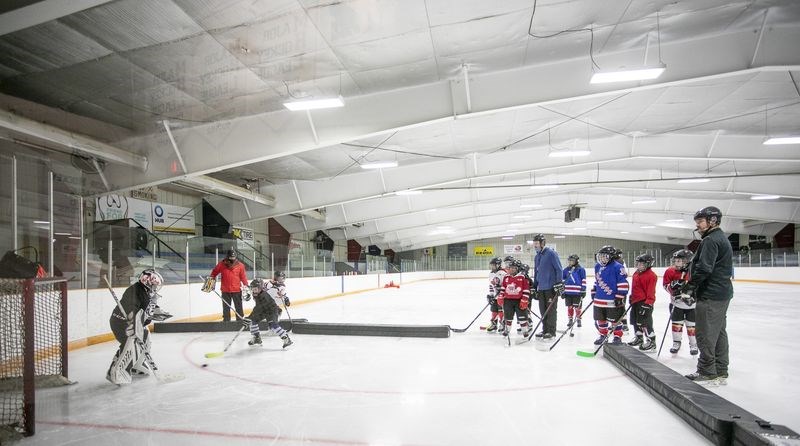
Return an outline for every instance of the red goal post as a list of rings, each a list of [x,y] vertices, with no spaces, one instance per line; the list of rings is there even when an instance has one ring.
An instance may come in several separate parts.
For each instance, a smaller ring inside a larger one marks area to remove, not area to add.
[[[62,278],[18,279],[0,278],[0,357],[0,440],[24,435],[29,436],[35,434],[35,388],[50,387],[68,384],[67,313],[67,280]]]

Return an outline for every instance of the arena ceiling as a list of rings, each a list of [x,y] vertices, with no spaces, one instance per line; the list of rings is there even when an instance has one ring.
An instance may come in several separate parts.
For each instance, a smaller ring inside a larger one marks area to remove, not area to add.
[[[0,136],[5,151],[18,144],[77,155],[101,168],[95,179],[74,192],[86,196],[171,184],[201,192],[232,223],[275,217],[290,233],[324,230],[334,239],[349,239],[398,251],[517,233],[561,233],[679,243],[691,238],[693,211],[710,204],[722,208],[730,232],[772,235],[787,223],[800,223],[800,145],[763,145],[766,138],[800,134],[800,2],[789,0],[608,0],[510,0],[496,3],[480,0],[207,0],[19,1],[0,10]],[[591,85],[592,73],[648,66],[666,68],[656,80]],[[308,111],[287,111],[284,102],[342,96],[344,107]],[[564,210],[580,206],[580,219],[565,224]],[[361,164],[395,162],[398,166],[366,171]],[[583,156],[552,157],[568,150],[590,152]]]

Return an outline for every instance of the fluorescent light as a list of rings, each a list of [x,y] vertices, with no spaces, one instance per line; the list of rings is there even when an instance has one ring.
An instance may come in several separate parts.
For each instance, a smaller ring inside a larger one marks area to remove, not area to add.
[[[48,225],[51,223],[48,221],[34,220],[33,223],[35,224],[39,224]]]
[[[684,179],[681,179],[676,182],[680,183],[703,183],[710,182],[710,179],[706,178],[688,178]]]
[[[684,219],[667,219],[666,222],[684,222]]]
[[[656,226],[648,225],[643,225],[645,226],[640,226],[641,229],[654,229],[655,227]]]
[[[578,157],[587,156],[591,154],[590,150],[585,150],[577,149],[579,150],[561,149],[557,149],[555,150],[551,150],[547,156],[555,158],[562,157]]]
[[[511,226],[518,227],[520,226],[524,226],[524,224],[522,223],[512,223],[508,225]]]
[[[586,224],[591,225],[599,225],[605,223],[601,221],[587,221]]]
[[[534,185],[530,186],[530,189],[555,189],[559,187],[559,185],[555,184],[543,184],[539,185]]]
[[[557,239],[563,239],[567,237],[564,235],[555,235],[554,238]]]
[[[620,212],[615,211],[611,212],[607,212],[603,215],[610,216],[621,216],[625,215],[624,212]]]
[[[657,203],[657,200],[653,199],[642,199],[638,200],[634,200],[630,203],[635,204],[648,204]]]
[[[544,205],[540,204],[524,204],[520,205],[520,208],[540,208]]]
[[[73,235],[71,233],[59,232],[54,232],[54,235],[63,236],[69,236]]]
[[[70,236],[67,238],[71,239],[80,240],[81,238],[82,237],[74,236]]]
[[[665,66],[658,67],[653,67],[615,71],[595,72],[589,82],[593,84],[644,80],[649,80],[657,78],[665,71]]]
[[[449,230],[453,228],[450,226],[439,226],[435,228],[439,230]]]
[[[576,227],[571,229],[574,229],[572,230],[583,231],[588,229],[584,227]]]
[[[515,237],[507,236],[505,236],[500,238],[503,240],[511,240]]]
[[[313,99],[293,101],[282,103],[286,108],[292,111],[298,111],[320,109],[340,107],[344,106],[343,97],[339,96],[335,98]]]
[[[400,190],[402,191],[397,191],[396,190],[395,195],[417,195],[422,194],[422,191],[420,190]]]
[[[792,136],[790,137],[778,137],[770,138],[763,142],[764,145],[779,145],[796,144],[800,144],[800,136]]]
[[[781,196],[777,195],[754,195],[749,198],[752,200],[773,200],[781,198]]]
[[[395,161],[391,161],[387,162],[380,162],[360,164],[361,169],[375,169],[388,168],[397,167],[398,163]]]
[[[431,208],[433,209],[429,209],[424,212],[435,212],[438,210],[435,208]]]
[[[628,234],[631,232],[627,231],[620,231],[620,234]]]

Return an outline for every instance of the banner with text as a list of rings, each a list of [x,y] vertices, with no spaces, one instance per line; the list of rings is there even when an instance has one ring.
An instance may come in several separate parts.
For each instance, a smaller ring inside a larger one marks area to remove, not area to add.
[[[491,246],[476,246],[473,248],[473,252],[475,256],[494,256],[494,248]]]
[[[520,255],[524,253],[523,248],[524,247],[520,244],[516,245],[504,245],[504,254],[516,256],[516,255]]]
[[[194,209],[183,207],[157,203],[152,203],[152,210],[153,231],[180,233],[195,234],[195,224]]]

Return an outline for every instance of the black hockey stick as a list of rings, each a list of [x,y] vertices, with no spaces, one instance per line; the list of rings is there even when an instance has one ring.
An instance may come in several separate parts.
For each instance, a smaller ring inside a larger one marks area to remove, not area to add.
[[[141,349],[156,380],[162,383],[168,383],[178,381],[184,379],[184,376],[179,374],[174,375],[162,376],[159,371],[151,355],[139,338],[134,335],[134,339],[136,343]],[[106,276],[102,276],[123,317],[130,323],[135,323],[128,316],[123,307],[120,300],[113,289]]]
[[[287,316],[287,317],[289,320],[290,325],[288,330],[285,331],[290,332],[291,332],[293,327],[293,321],[291,317],[289,312],[288,307],[284,300],[283,305],[285,312],[286,310]]]
[[[602,347],[607,343],[610,336],[607,335],[603,342],[592,352],[587,352],[579,350],[576,352],[578,356],[585,357],[595,357]],[[620,324],[622,320],[631,308],[632,304],[629,304],[625,311],[614,323],[614,327]],[[610,326],[609,329],[610,332]]]
[[[466,328],[460,329],[458,329],[450,328],[451,331],[458,333],[462,333],[467,331],[471,326],[482,314],[489,306],[491,302],[487,302],[487,303],[469,324]]]
[[[534,327],[529,336],[522,340],[516,343],[518,345],[523,344],[530,341],[535,335],[536,331],[543,322],[544,318],[546,318],[550,311],[557,302],[560,296],[560,293],[555,293],[553,299],[553,300],[546,309],[539,320],[536,326]]]
[[[569,330],[567,330],[556,340],[554,344],[549,347],[549,351],[552,351],[553,349],[561,340],[567,333],[570,333],[570,336],[572,336],[572,331],[575,325],[574,321],[570,326]],[[593,299],[578,315],[577,318],[580,318],[587,309],[593,304]]]
[[[673,309],[671,308],[668,322],[665,328],[664,334],[657,354],[656,359],[660,356],[660,352],[662,351],[663,345],[665,341],[667,332],[670,326],[671,326]],[[680,280],[684,280],[686,275],[687,271],[682,271]],[[672,292],[670,292],[671,301],[674,296],[672,296]],[[672,305],[674,309],[674,304],[672,304]],[[688,327],[687,330],[688,333]]]

